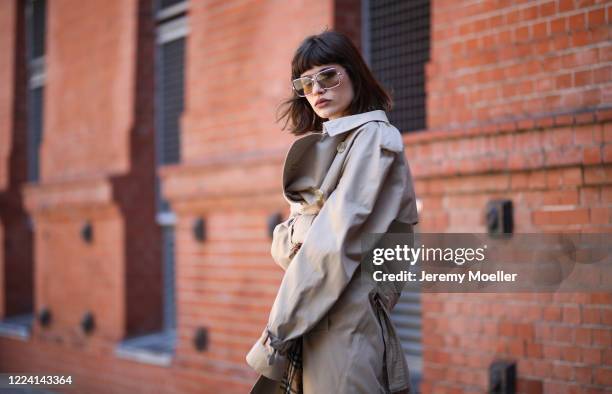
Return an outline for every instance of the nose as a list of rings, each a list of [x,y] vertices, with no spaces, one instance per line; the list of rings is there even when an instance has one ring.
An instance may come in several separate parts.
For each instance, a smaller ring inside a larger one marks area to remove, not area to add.
[[[315,82],[313,85],[313,87],[312,94],[315,95],[320,93],[321,94],[325,92],[325,89],[320,86],[318,82]]]

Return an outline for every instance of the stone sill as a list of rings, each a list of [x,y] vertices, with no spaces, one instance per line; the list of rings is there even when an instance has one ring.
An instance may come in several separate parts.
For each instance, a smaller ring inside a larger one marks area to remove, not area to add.
[[[10,338],[17,339],[23,341],[27,341],[30,339],[32,322],[34,318],[34,314],[23,314],[8,317],[0,321],[0,336]]]
[[[140,336],[127,339],[118,344],[115,350],[115,355],[120,358],[147,364],[166,367],[170,366],[174,357],[176,341],[176,330],[168,330]]]

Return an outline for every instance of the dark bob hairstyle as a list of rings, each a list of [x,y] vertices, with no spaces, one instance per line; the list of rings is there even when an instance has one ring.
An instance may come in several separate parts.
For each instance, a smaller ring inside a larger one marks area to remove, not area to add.
[[[392,107],[392,99],[374,77],[356,47],[346,35],[336,31],[326,30],[320,34],[308,36],[301,44],[294,55],[292,62],[292,80],[300,77],[302,73],[314,67],[333,63],[342,65],[346,70],[353,85],[354,97],[348,109],[348,113],[352,115],[374,110],[381,110],[390,111]],[[315,113],[305,97],[299,97],[293,90],[293,96],[282,103],[280,108],[281,112],[276,121],[285,120],[283,131],[290,122],[289,129],[294,135],[300,135],[312,131],[321,131],[324,120]]]

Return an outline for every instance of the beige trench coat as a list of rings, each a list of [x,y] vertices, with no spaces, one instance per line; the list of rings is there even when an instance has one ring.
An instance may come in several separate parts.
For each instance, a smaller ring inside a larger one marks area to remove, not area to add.
[[[284,195],[291,208],[290,217],[274,229],[271,253],[273,258],[285,271],[265,329],[246,357],[247,363],[261,375],[250,393],[274,393],[287,363],[285,352],[294,341],[301,340],[303,345],[303,386],[305,394],[365,394],[410,392],[409,373],[400,343],[388,315],[400,296],[379,282],[360,279],[361,242],[360,237],[363,233],[411,232],[418,219],[411,173],[404,157],[403,141],[398,130],[390,124],[384,111],[377,110],[324,122],[322,133],[311,133],[295,141],[289,150],[283,168]]]

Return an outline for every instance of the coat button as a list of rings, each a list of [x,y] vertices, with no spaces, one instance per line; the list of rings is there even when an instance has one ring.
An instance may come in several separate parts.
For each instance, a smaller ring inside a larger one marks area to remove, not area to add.
[[[344,152],[346,148],[346,143],[347,142],[343,141],[339,143],[337,147],[337,151],[340,153]]]

